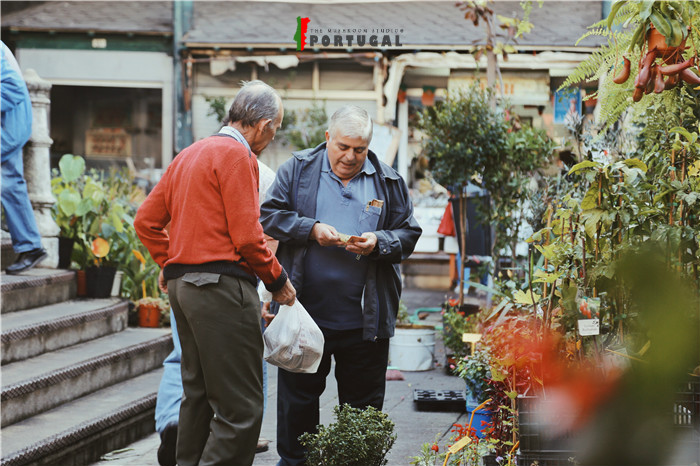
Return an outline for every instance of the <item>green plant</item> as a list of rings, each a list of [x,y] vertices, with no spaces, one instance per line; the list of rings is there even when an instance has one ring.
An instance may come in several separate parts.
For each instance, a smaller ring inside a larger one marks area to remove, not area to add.
[[[210,97],[212,96],[205,96],[205,100],[210,105],[206,116],[215,116],[219,124],[223,124],[224,120],[227,118],[228,110],[226,106],[226,98],[222,96]]]
[[[125,204],[118,199],[121,192],[121,186],[103,182],[102,178],[96,170],[86,170],[84,158],[66,153],[59,162],[59,171],[54,171],[52,182],[52,191],[57,200],[53,208],[54,219],[61,229],[61,234],[76,240],[72,258],[82,268],[94,262],[96,257],[91,254],[93,240],[99,237],[111,243],[115,232],[124,231]]]
[[[408,309],[404,302],[400,300],[397,314],[397,318],[396,320],[397,324],[408,324],[410,323],[409,318]]]
[[[443,343],[457,361],[467,354],[468,350],[467,344],[462,339],[463,333],[475,333],[477,327],[475,315],[466,316],[464,311],[461,311],[458,300],[452,299],[444,303],[442,312],[443,320],[443,329],[442,331]]]
[[[334,408],[334,415],[336,422],[326,426],[318,425],[318,433],[304,433],[299,439],[301,443],[306,449],[306,465],[311,466],[384,466],[387,462],[386,456],[395,441],[394,424],[386,414],[372,407],[364,409],[358,409],[345,404]]]
[[[471,86],[449,93],[445,101],[426,109],[419,117],[418,127],[424,132],[423,151],[429,157],[431,172],[436,181],[449,189],[459,197],[458,217],[454,220],[463,226],[466,222],[466,196],[465,187],[471,182],[487,190],[492,202],[480,212],[483,222],[495,226],[495,240],[491,252],[497,265],[498,257],[504,249],[510,253],[512,260],[516,261],[516,245],[519,240],[519,225],[527,213],[523,207],[523,202],[527,197],[529,184],[533,176],[548,160],[555,146],[545,132],[528,126],[521,126],[516,118],[507,111],[491,107],[489,102],[492,91],[480,89],[476,83]],[[466,244],[466,228],[461,228],[459,241],[462,245]],[[464,301],[460,288],[460,303]]]
[[[299,150],[316,146],[325,141],[325,133],[328,123],[328,119],[326,111],[325,101],[320,102],[313,100],[310,108],[306,108],[302,110],[292,110],[285,113],[282,124],[282,128],[278,133],[286,144],[291,145],[294,149]]]
[[[489,386],[488,380],[491,379],[490,366],[490,354],[487,347],[480,345],[471,354],[460,359],[458,362],[456,370],[457,375],[464,380],[467,388],[473,398],[479,403],[484,402],[487,398],[486,392]]]
[[[664,90],[672,89],[687,80],[689,86],[697,86],[700,79],[689,67],[683,72],[665,74],[660,71],[662,67],[684,63],[693,56],[696,61],[695,66],[697,70],[697,51],[700,46],[700,4],[696,2],[656,1],[618,1],[614,5],[608,18],[590,26],[589,31],[580,38],[577,43],[590,36],[601,36],[607,39],[608,43],[599,47],[591,56],[579,64],[560,87],[561,89],[587,81],[601,81],[598,92],[588,95],[586,99],[597,99],[600,105],[600,124],[605,129],[609,129],[621,118],[630,106],[630,100],[640,103],[641,108],[653,105],[665,96]],[[646,45],[651,25],[660,26],[655,28],[666,37],[668,46],[679,46],[676,50],[667,53],[659,51],[653,52],[647,49]],[[662,81],[656,86],[654,75]]]
[[[612,31],[614,23],[621,24],[635,20],[637,24],[630,40],[629,50],[637,47],[642,50],[645,44],[649,30],[652,25],[664,36],[668,45],[672,47],[677,47],[684,41],[688,34],[688,27],[691,23],[689,7],[680,1],[640,1],[620,0],[614,3],[606,21],[606,27]]]

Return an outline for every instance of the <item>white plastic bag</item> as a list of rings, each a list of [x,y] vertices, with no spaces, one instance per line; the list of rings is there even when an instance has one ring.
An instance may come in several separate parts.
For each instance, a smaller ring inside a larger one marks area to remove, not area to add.
[[[265,284],[261,281],[259,281],[257,290],[259,297],[260,301],[264,303],[270,302],[272,299],[272,293],[266,289]]]
[[[299,301],[295,300],[292,306],[281,305],[277,315],[268,326],[263,334],[264,344],[264,359],[268,362],[291,372],[314,373],[318,370],[323,352],[324,344],[323,333]]]

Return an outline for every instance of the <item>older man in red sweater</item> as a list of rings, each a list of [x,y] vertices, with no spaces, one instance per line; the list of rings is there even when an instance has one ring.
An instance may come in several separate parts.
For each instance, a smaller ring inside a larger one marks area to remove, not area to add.
[[[217,134],[192,144],[176,157],[137,213],[134,224],[138,236],[162,269],[159,281],[162,289],[167,290],[176,320],[182,347],[181,367],[184,393],[180,414],[177,444],[177,465],[182,466],[207,465],[252,465],[262,419],[262,347],[259,300],[255,287],[257,274],[279,304],[294,303],[296,293],[284,270],[268,247],[259,220],[257,155],[270,143],[281,124],[283,113],[281,98],[275,90],[258,80],[245,84],[237,95],[229,112],[229,123]],[[164,229],[170,223],[169,233]]]

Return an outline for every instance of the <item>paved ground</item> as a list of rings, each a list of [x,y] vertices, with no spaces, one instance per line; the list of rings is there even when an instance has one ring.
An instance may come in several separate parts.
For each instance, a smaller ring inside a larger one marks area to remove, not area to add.
[[[436,367],[432,370],[416,372],[401,372],[406,380],[398,381],[388,381],[384,409],[396,425],[397,439],[389,455],[388,466],[407,466],[414,455],[418,454],[422,443],[432,441],[438,436],[442,437],[449,436],[453,423],[464,423],[465,412],[436,412],[416,411],[413,400],[413,389],[464,390],[464,385],[461,379],[446,374],[444,367],[444,349],[438,337],[435,351]],[[157,466],[156,453],[159,443],[159,437],[155,433],[126,449],[108,454],[96,465],[103,466],[127,465],[136,466]],[[276,415],[275,409],[277,374],[276,368],[268,365],[268,408],[265,414],[261,435],[272,440],[269,451],[256,455],[254,466],[274,466],[278,460],[275,443]],[[440,307],[449,291],[405,290],[402,297],[410,312],[422,307]],[[331,370],[326,391],[321,400],[321,422],[325,424],[332,422],[332,411],[337,402],[337,389]],[[430,323],[440,324],[440,313],[430,313],[426,320]]]

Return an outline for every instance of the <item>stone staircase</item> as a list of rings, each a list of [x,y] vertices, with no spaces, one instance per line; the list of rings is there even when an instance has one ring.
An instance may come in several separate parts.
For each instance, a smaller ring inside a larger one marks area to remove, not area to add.
[[[125,446],[154,432],[154,413],[156,394],[162,370],[162,362],[173,347],[169,329],[128,328],[128,302],[119,298],[94,299],[76,298],[76,283],[73,271],[35,268],[21,275],[1,275],[1,376],[2,381],[0,422],[1,428],[2,454],[0,465],[85,465],[93,463],[106,453]],[[7,245],[3,241],[2,268],[11,263],[11,255],[6,251]]]

